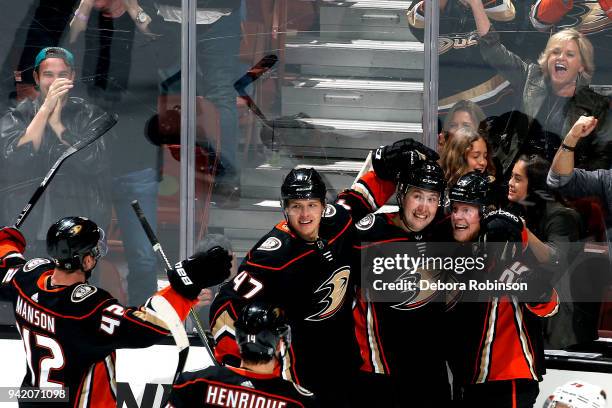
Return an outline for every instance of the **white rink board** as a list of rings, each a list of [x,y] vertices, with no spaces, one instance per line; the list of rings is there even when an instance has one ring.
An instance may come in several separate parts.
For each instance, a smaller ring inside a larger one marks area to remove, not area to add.
[[[176,347],[168,345],[162,345],[141,349],[119,350],[117,354],[117,382],[129,382],[131,389],[139,405],[141,400],[144,387],[146,383],[157,384],[169,384],[174,373],[178,359],[178,353]],[[544,401],[554,390],[558,386],[572,380],[579,379],[602,386],[608,395],[612,395],[612,374],[555,370],[549,369],[540,386],[540,393],[535,408],[541,408]],[[25,373],[25,355],[21,341],[17,340],[0,340],[0,356],[2,356],[2,368],[0,372],[0,386],[19,386]],[[191,347],[186,365],[188,371],[212,364],[203,347]],[[159,406],[163,389],[159,387],[156,395],[155,406]],[[17,403],[0,403],[0,408],[17,407]]]
[[[170,384],[175,371],[178,360],[178,350],[175,346],[167,345],[158,345],[143,349],[122,349],[117,351],[117,382],[128,382],[139,405],[142,398],[142,394],[145,384]],[[0,340],[0,355],[2,359],[2,369],[0,369],[0,386],[7,387],[17,387],[21,384],[26,368],[25,354],[21,340]],[[211,365],[211,360],[203,347],[191,347],[186,365],[186,370],[192,370]],[[162,388],[158,387],[154,406],[157,407],[161,404]],[[0,403],[0,408],[17,407],[17,403]]]

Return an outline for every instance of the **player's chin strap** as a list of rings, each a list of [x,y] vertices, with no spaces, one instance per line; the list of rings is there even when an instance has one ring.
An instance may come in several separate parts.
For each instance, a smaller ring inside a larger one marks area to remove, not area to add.
[[[163,321],[167,326],[171,333],[179,350],[179,357],[176,371],[173,380],[174,383],[183,370],[186,362],[189,350],[189,340],[183,323],[173,307],[163,296],[156,295],[150,298],[149,298],[145,305],[147,312]]]

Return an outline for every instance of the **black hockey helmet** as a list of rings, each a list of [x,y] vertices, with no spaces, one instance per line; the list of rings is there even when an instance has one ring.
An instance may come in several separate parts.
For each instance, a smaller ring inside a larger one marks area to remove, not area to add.
[[[425,160],[413,167],[407,167],[400,170],[397,179],[397,195],[398,205],[401,207],[402,200],[409,188],[414,187],[440,193],[440,203],[443,203],[443,197],[446,186],[446,183],[443,170],[437,162],[429,160]]]
[[[48,254],[52,257],[57,267],[70,271],[81,269],[82,265],[82,260],[85,255],[92,255],[97,259],[104,255],[106,251],[103,241],[104,235],[103,230],[98,227],[94,222],[84,217],[64,217],[59,220],[49,228],[46,241]]]
[[[460,177],[457,182],[449,191],[449,199],[451,202],[458,202],[476,205],[481,209],[481,215],[485,212],[486,207],[490,205],[491,186],[489,176],[478,171],[473,171]]]
[[[286,319],[284,313],[280,308],[272,306],[263,302],[256,301],[244,307],[235,323],[235,329],[236,339],[240,349],[241,355],[261,361],[269,361],[275,356],[276,348],[282,338],[285,343],[285,350],[289,348],[291,340],[291,331]]]
[[[285,178],[281,187],[281,197],[283,208],[286,208],[289,199],[318,199],[324,204],[327,190],[325,183],[319,173],[313,168],[297,168],[290,171]]]

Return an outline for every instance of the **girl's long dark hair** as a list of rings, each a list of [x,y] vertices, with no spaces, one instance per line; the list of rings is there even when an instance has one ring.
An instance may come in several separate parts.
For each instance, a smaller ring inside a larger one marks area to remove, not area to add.
[[[545,213],[547,203],[551,201],[555,201],[567,207],[567,203],[558,191],[550,189],[546,183],[547,175],[551,166],[550,162],[538,155],[530,155],[532,156],[521,155],[518,160],[524,162],[528,182],[527,191],[527,196],[523,202],[519,204],[526,221],[527,226],[535,235],[539,235],[539,224]]]

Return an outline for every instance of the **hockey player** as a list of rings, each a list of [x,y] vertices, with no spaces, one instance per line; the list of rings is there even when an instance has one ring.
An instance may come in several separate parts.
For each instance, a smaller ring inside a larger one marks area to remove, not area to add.
[[[295,337],[282,364],[282,376],[313,391],[321,405],[338,407],[347,406],[355,393],[354,380],[361,360],[355,339],[352,312],[356,274],[352,272],[352,264],[357,258],[353,246],[357,239],[354,222],[383,205],[395,189],[395,182],[376,179],[374,172],[366,174],[354,188],[339,194],[336,204],[325,204],[326,186],[318,173],[313,169],[294,169],[286,177],[281,188],[282,206],[286,221],[280,222],[250,250],[240,267],[237,277],[222,286],[211,307],[211,327],[217,343],[216,354],[219,361],[234,365],[238,364],[238,348],[233,336],[236,313],[246,302],[258,299],[280,306],[285,311]],[[437,156],[435,152],[412,140],[405,140],[378,150],[372,163],[386,174],[395,174],[399,164],[409,162],[417,156],[416,150]]]
[[[280,361],[291,345],[291,329],[281,309],[261,302],[253,302],[242,310],[235,324],[236,339],[240,349],[241,362],[240,367],[222,366],[215,366],[192,372],[183,372],[175,382],[166,408],[194,407],[193,401],[199,401],[195,406],[200,407],[237,407],[305,408],[314,406],[314,398],[312,393],[304,388],[281,378],[274,372]]]
[[[352,290],[354,279],[351,275],[352,247],[354,236],[353,220],[349,211],[340,204],[325,204],[326,187],[319,174],[313,169],[295,169],[288,174],[281,188],[283,207],[286,219],[260,240],[245,258],[236,277],[222,286],[211,307],[211,327],[217,342],[216,355],[218,360],[235,366],[239,364],[238,346],[235,341],[233,323],[237,318],[236,313],[244,304],[255,299],[278,305],[285,311],[295,337],[283,361],[282,376],[313,391],[325,406],[347,406],[353,380],[359,366],[359,355],[354,336],[351,308],[353,296]]]
[[[450,403],[450,387],[445,358],[443,340],[445,336],[443,321],[446,306],[446,293],[441,291],[424,297],[425,291],[406,291],[403,299],[396,301],[372,298],[373,289],[369,282],[374,275],[368,268],[362,271],[361,295],[355,310],[356,333],[363,360],[362,372],[371,373],[364,376],[364,387],[368,387],[370,399],[362,406],[404,407],[407,399],[423,406],[444,406]],[[399,173],[396,198],[400,211],[392,213],[369,214],[356,225],[360,239],[357,249],[364,252],[360,259],[370,259],[377,254],[389,257],[401,250],[405,254],[417,258],[424,252],[429,235],[429,225],[434,219],[442,202],[446,185],[443,171],[435,161],[425,161],[415,168],[409,168]],[[386,281],[409,280],[413,278],[420,280],[431,279],[434,271],[421,270],[412,272],[404,271],[401,277],[394,270]],[[405,243],[400,248],[397,243]],[[405,332],[409,326],[411,333]]]
[[[472,173],[462,176],[449,193],[452,207],[451,221],[454,241],[473,244],[459,249],[461,256],[486,256],[485,270],[460,275],[460,280],[468,283],[470,279],[496,281],[528,282],[529,292],[484,292],[472,291],[463,294],[462,300],[449,315],[447,328],[453,333],[462,333],[448,346],[455,387],[454,398],[460,401],[462,407],[532,407],[538,394],[538,384],[545,370],[543,357],[541,319],[554,315],[558,307],[557,294],[543,276],[537,275],[540,271],[522,263],[523,254],[527,244],[525,227],[519,217],[502,209],[493,211],[488,207],[489,185],[485,177]]]
[[[27,370],[22,387],[62,387],[67,393],[67,402],[46,403],[46,406],[111,408],[116,406],[115,369],[115,349],[120,348],[134,348],[147,347],[159,341],[169,333],[163,321],[155,311],[145,305],[139,308],[125,307],[104,290],[86,283],[98,261],[105,251],[102,231],[94,222],[82,217],[64,217],[48,228],[47,247],[50,258],[37,258],[26,261],[22,255],[26,245],[23,235],[16,228],[8,227],[0,229],[0,274],[2,292],[10,296],[15,307],[16,326],[21,336],[27,357]],[[202,288],[218,283],[229,275],[232,260],[224,249],[216,247],[179,263],[168,275],[170,285],[157,293],[170,303],[182,319],[186,318],[189,308],[196,303],[197,296]],[[31,404],[22,401],[19,406],[26,407]]]

